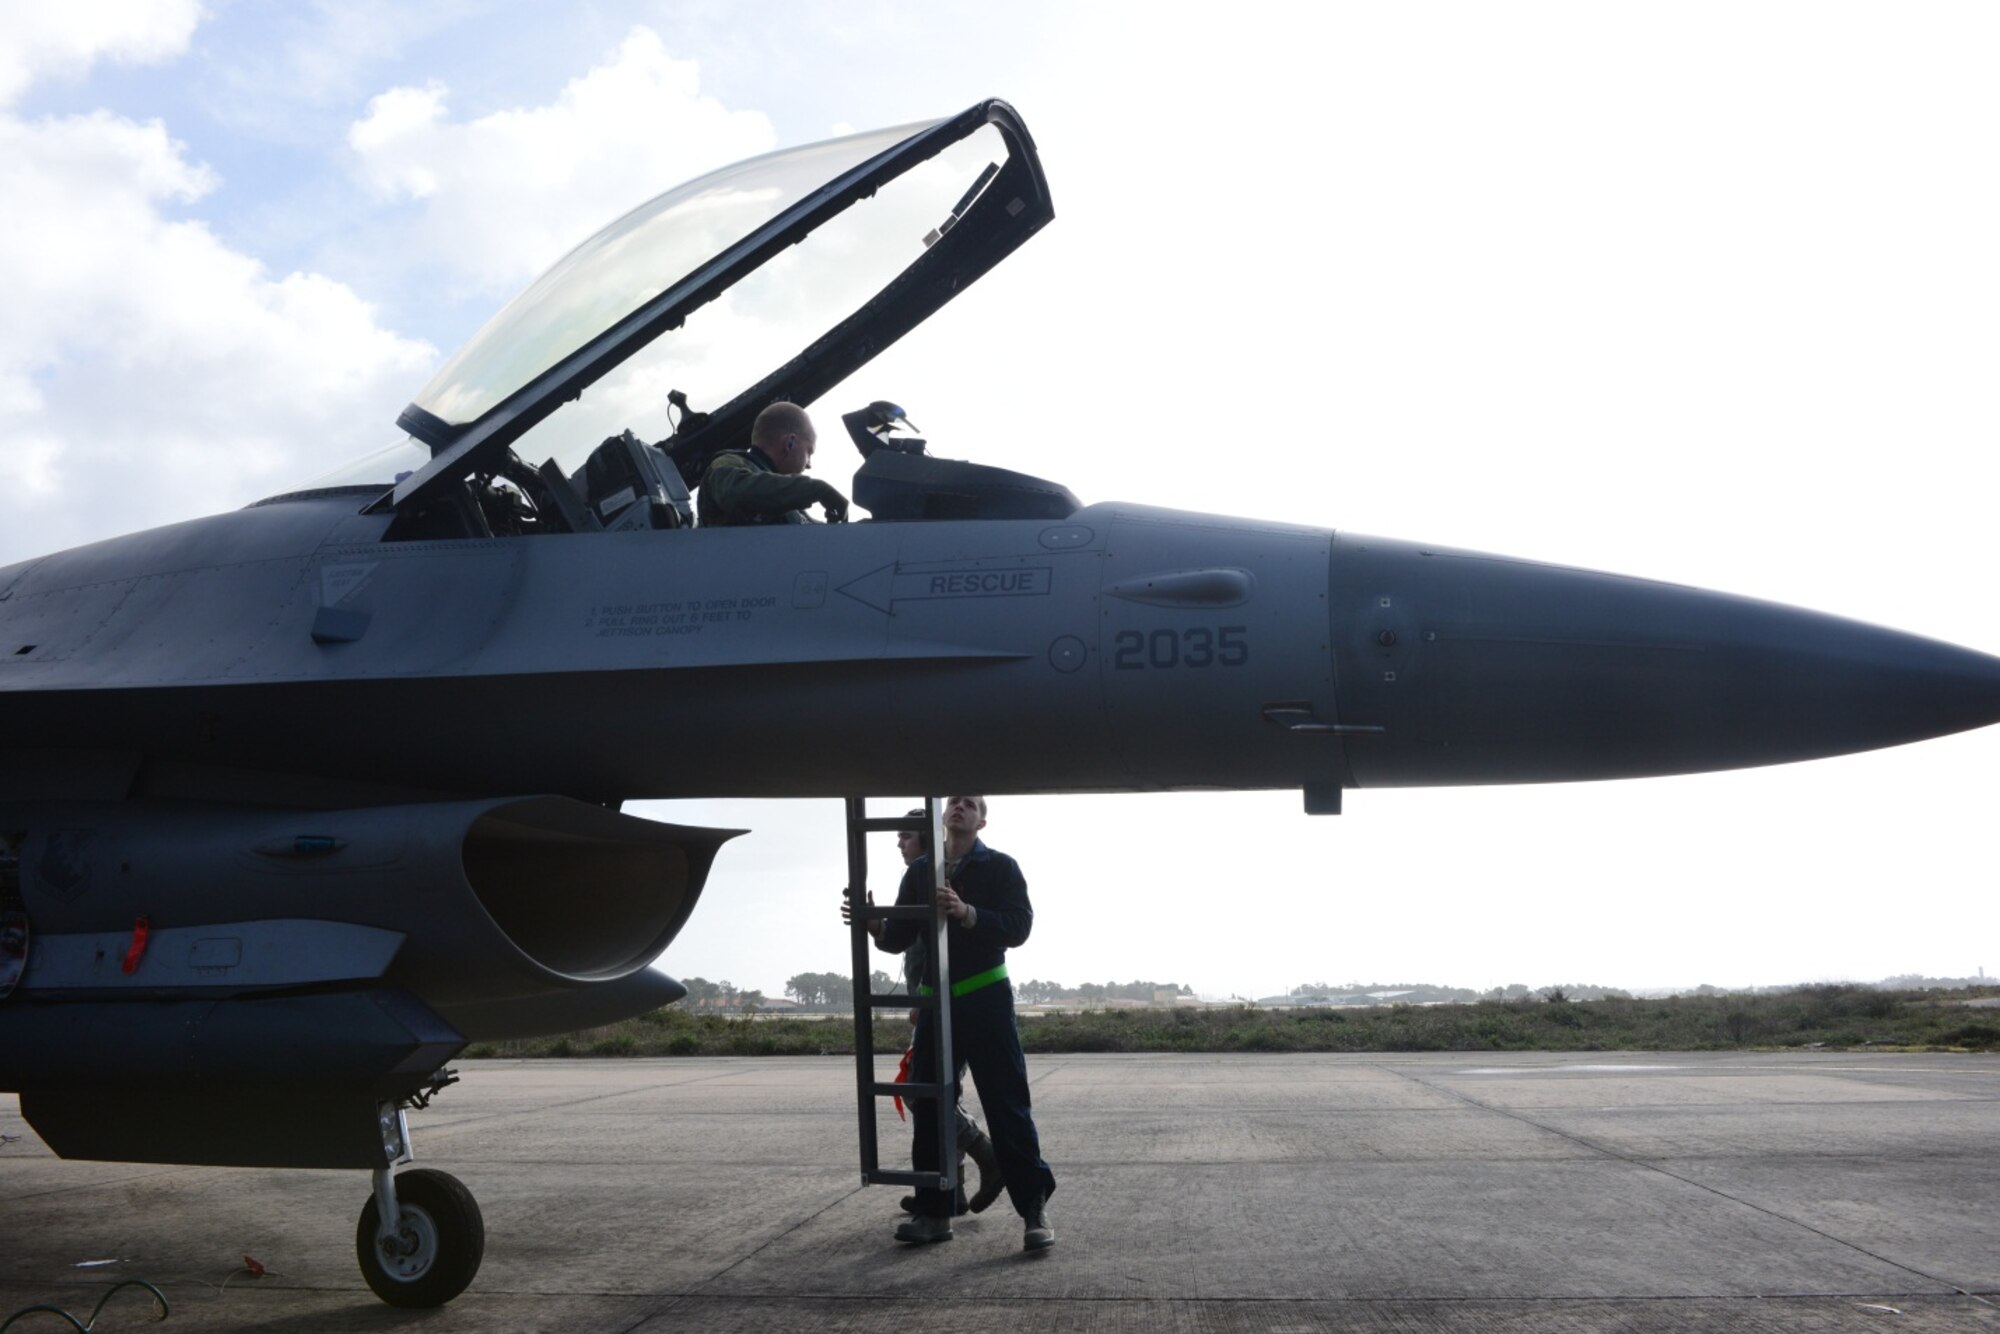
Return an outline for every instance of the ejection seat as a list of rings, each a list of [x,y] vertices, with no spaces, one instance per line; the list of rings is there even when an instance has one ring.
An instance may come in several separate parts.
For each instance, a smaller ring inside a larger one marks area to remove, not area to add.
[[[691,496],[676,466],[655,448],[628,432],[607,439],[594,450],[570,481],[584,498],[589,510],[605,530],[668,529],[693,526]]]

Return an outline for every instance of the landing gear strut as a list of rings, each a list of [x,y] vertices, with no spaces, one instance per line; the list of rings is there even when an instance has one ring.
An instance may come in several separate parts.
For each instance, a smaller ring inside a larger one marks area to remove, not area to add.
[[[356,1233],[356,1253],[365,1282],[383,1301],[399,1307],[434,1307],[450,1301],[470,1285],[483,1259],[484,1227],[480,1209],[467,1187],[449,1174],[431,1169],[408,1169],[397,1175],[395,1165],[410,1160],[406,1119],[399,1105],[384,1102],[379,1109],[386,1163],[373,1171],[373,1193],[361,1211]]]

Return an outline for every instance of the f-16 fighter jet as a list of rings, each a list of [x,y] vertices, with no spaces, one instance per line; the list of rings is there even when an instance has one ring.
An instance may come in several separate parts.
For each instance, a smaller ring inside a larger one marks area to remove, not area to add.
[[[774,153],[668,190],[582,244],[495,316],[404,409],[385,451],[247,508],[0,568],[0,1083],[58,1155],[88,1159],[355,1168],[374,1174],[356,1240],[369,1285],[399,1305],[447,1302],[473,1279],[484,1239],[477,1204],[450,1176],[410,1167],[406,1113],[439,1093],[467,1042],[567,1031],[651,1010],[684,993],[652,964],[687,919],[729,830],[675,826],[620,813],[638,798],[1296,788],[1308,812],[1337,812],[1347,789],[1607,779],[1773,764],[1920,740],[2000,720],[2000,659],[1946,644],[1735,596],[1417,543],[1073,496],[1061,483],[932,453],[885,400],[846,413],[862,452],[851,522],[699,527],[689,494],[771,403],[815,404],[1052,221],[1051,196],[1029,132],[1012,107],[992,100],[945,119]],[[623,428],[672,392],[675,433],[653,443]],[[895,722],[921,717],[926,744],[911,744]],[[1004,345],[964,351],[1002,365]]]

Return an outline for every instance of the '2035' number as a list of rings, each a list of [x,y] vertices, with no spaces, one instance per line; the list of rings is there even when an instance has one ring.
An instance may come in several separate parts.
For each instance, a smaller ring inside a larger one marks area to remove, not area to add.
[[[1192,627],[1179,630],[1161,629],[1148,633],[1135,630],[1120,631],[1114,636],[1113,669],[1237,667],[1248,663],[1247,626],[1225,626],[1220,628]]]

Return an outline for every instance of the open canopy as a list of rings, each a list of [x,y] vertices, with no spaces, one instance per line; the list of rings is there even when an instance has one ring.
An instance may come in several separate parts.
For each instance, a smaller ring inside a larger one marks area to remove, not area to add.
[[[711,410],[705,423],[676,437],[673,449],[684,469],[715,450],[743,443],[757,410],[778,398],[809,404],[951,299],[1051,219],[1053,210],[1032,141],[1012,107],[995,99],[944,120],[862,134],[758,157],[688,182],[633,210],[579,246],[506,306],[454,355],[401,415],[397,424],[430,449],[430,459],[400,479],[376,506],[416,507],[471,473],[492,471],[520,438],[631,359],[646,354],[620,392],[663,399],[671,387]],[[598,438],[580,418],[578,439]]]

